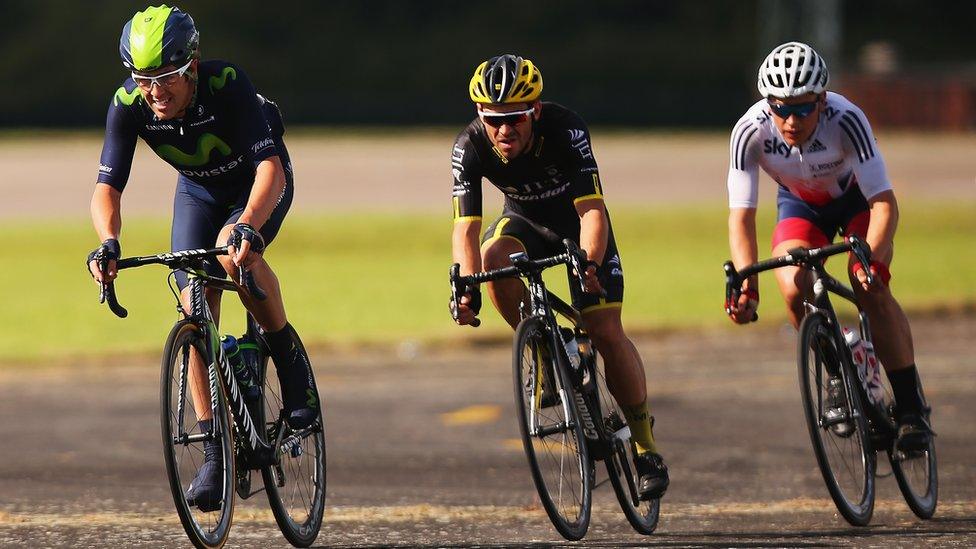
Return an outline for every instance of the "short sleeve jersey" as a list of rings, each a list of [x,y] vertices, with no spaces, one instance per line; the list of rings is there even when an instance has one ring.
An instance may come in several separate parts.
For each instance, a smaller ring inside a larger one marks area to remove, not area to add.
[[[122,191],[127,183],[137,137],[141,137],[158,156],[170,164],[185,177],[202,185],[232,185],[251,186],[258,163],[278,154],[274,139],[284,133],[280,115],[275,104],[258,95],[245,73],[234,65],[221,61],[199,62],[195,96],[182,119],[158,120],[130,77],[114,94],[108,109],[105,136],[97,180]]]
[[[730,163],[727,182],[730,208],[756,208],[758,201],[758,171],[760,167],[776,182],[795,196],[812,205],[826,205],[856,185],[867,200],[891,187],[884,163],[871,128],[863,112],[851,102],[839,94],[828,92],[825,106],[813,134],[804,144],[789,147],[774,123],[766,99],[759,100],[743,115],[734,127],[730,143]]]
[[[604,197],[587,125],[576,113],[556,103],[544,102],[542,106],[540,119],[535,123],[532,147],[511,160],[505,159],[491,143],[479,118],[475,118],[457,137],[452,151],[454,220],[480,219],[482,215],[482,178],[486,178],[505,195],[505,209],[555,230],[575,224],[578,235],[579,216],[574,205],[583,200]]]

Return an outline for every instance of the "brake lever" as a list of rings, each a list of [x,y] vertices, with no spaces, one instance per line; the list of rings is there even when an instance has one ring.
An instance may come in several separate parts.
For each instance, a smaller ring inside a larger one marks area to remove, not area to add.
[[[734,265],[731,261],[727,261],[723,264],[723,268],[726,274],[726,293],[725,310],[728,316],[732,314],[732,304],[737,303],[741,294],[741,283]],[[759,318],[758,312],[755,312],[749,322],[757,322]]]
[[[463,295],[464,291],[460,282],[460,265],[456,263],[451,266],[450,271],[451,301],[451,312],[453,320],[458,321],[458,310],[460,303],[460,299]],[[472,327],[477,328],[481,323],[480,319],[475,317],[470,324]]]
[[[570,239],[564,239],[563,243],[566,248],[570,263],[570,268],[576,273],[581,292],[588,293],[586,289],[586,278],[584,265],[586,260],[583,252],[575,242]],[[598,295],[602,298],[606,298],[607,294],[606,290],[601,286],[600,291]]]
[[[99,303],[101,304],[107,302],[110,309],[114,314],[120,318],[126,318],[129,312],[118,302],[114,287],[114,282],[100,282]],[[103,279],[108,268],[108,259],[104,257],[97,257],[98,267]]]
[[[875,278],[870,269],[870,257],[871,253],[870,246],[856,235],[852,235],[847,238],[852,247],[852,251],[857,259],[860,263],[866,275],[868,285],[873,285],[875,281]]]

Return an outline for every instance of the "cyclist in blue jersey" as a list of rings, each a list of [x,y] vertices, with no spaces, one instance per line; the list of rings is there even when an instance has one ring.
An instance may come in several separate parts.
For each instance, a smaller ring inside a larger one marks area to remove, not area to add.
[[[296,430],[312,423],[318,415],[318,396],[309,359],[297,333],[287,320],[277,278],[261,254],[277,234],[293,199],[293,170],[282,137],[284,130],[278,106],[257,94],[246,74],[237,66],[223,61],[200,61],[199,36],[191,16],[177,8],[163,5],[138,12],[124,26],[120,41],[121,62],[132,73],[115,93],[108,107],[105,138],[91,208],[94,229],[102,243],[89,257],[88,266],[95,280],[109,282],[117,277],[114,259],[120,257],[121,196],[127,182],[137,138],[141,138],[155,153],[178,171],[171,239],[173,251],[229,245],[231,253],[209,269],[211,275],[222,277],[229,274],[238,285],[238,266],[246,267],[269,296],[262,302],[242,293],[240,298],[264,331],[277,370],[289,425]],[[210,511],[221,493],[220,441],[205,442],[205,460],[186,495],[191,503]],[[201,432],[208,432],[212,420],[207,367],[194,352],[189,371],[190,386]],[[206,296],[215,320],[219,320],[220,291],[209,288]],[[177,273],[185,310],[190,311],[186,274]],[[101,272],[93,258],[97,251],[110,259],[107,272]]]
[[[668,470],[652,435],[652,419],[648,411],[645,375],[641,357],[622,327],[623,271],[586,125],[576,113],[558,104],[539,100],[543,85],[541,72],[530,60],[514,55],[499,55],[480,64],[469,82],[469,93],[479,115],[458,135],[452,151],[454,216],[453,255],[462,275],[511,265],[510,254],[525,251],[532,259],[563,252],[562,239],[574,239],[586,253],[586,292],[570,283],[573,305],[582,312],[584,326],[605,362],[609,390],[622,408],[637,448],[636,463],[641,499],[661,498],[669,484]],[[488,294],[503,317],[514,329],[520,321],[519,303],[526,302],[527,289],[520,279],[504,279],[487,284]],[[486,178],[506,196],[502,215],[487,228],[479,243],[482,221],[482,178]],[[480,311],[481,295],[478,287],[469,287],[457,307],[457,323],[471,324]]]
[[[862,110],[841,95],[827,90],[829,75],[825,61],[808,44],[789,42],[776,47],[765,59],[758,72],[758,88],[762,98],[741,117],[732,132],[727,183],[729,198],[729,240],[734,264],[739,268],[757,261],[756,208],[758,201],[758,172],[761,167],[778,185],[778,221],[773,234],[773,256],[780,256],[795,247],[821,247],[829,244],[837,234],[856,234],[869,244],[873,253],[870,269],[875,283],[869,284],[860,262],[850,258],[849,276],[858,300],[868,314],[877,351],[889,379],[897,402],[899,423],[898,448],[908,450],[927,447],[932,432],[928,422],[929,413],[917,371],[910,323],[889,288],[898,214],[897,201],[869,123]],[[800,267],[783,267],[774,272],[792,324],[797,327],[805,314],[804,299],[812,293],[812,281]],[[739,301],[732,304],[731,319],[739,324],[751,321],[759,303],[758,276],[744,281]],[[840,377],[828,381],[828,415],[845,416]]]

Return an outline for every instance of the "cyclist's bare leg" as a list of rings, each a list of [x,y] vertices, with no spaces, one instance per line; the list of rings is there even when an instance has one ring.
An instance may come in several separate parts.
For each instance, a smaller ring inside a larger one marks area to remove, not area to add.
[[[583,317],[584,326],[592,341],[604,360],[608,389],[621,406],[634,405],[644,402],[647,396],[645,372],[641,358],[631,340],[626,336],[621,321],[621,307],[609,307],[584,312]]]
[[[887,286],[869,292],[864,290],[855,277],[851,275],[851,282],[858,300],[868,316],[871,326],[871,333],[876,353],[886,371],[896,371],[904,369],[915,363],[914,348],[911,330],[907,317]],[[892,257],[878,258],[889,264]]]
[[[212,418],[212,411],[208,370],[208,366],[196,350],[192,347],[190,355],[188,369],[188,382],[194,407],[198,420],[208,420]],[[219,319],[221,295],[221,291],[207,288],[205,295],[215,324],[219,326]],[[182,305],[188,315],[191,311],[189,286],[181,292]]]
[[[517,327],[521,319],[519,311],[520,303],[526,300],[527,288],[519,278],[504,278],[496,281],[487,283],[487,290],[495,307],[513,329]],[[485,243],[481,249],[483,268],[489,270],[506,267],[512,265],[509,254],[526,251],[517,239],[503,235],[492,239]]]
[[[647,402],[646,380],[644,368],[640,356],[631,340],[626,336],[620,319],[621,307],[593,308],[583,313],[583,324],[593,343],[604,360],[607,386],[623,412],[627,423],[631,430],[631,437],[641,455],[651,452],[655,454],[659,452],[654,440]]]
[[[247,269],[251,272],[257,285],[267,294],[267,298],[262,301],[253,298],[245,291],[239,293],[242,303],[266,332],[276,332],[285,327],[287,321],[278,279],[261,254],[250,253],[245,261]],[[229,256],[221,256],[217,258],[225,270],[239,286],[240,284],[238,269]],[[228,225],[223,228],[218,236],[217,246],[225,245],[234,225]]]
[[[809,272],[799,267],[789,266],[773,270],[781,293],[786,303],[788,315],[793,326],[797,329],[805,314],[805,310],[803,304],[805,299],[812,298],[812,278]],[[798,247],[810,248],[813,244],[803,240],[795,239],[781,242],[774,247],[772,253],[774,257],[786,254],[787,250]]]

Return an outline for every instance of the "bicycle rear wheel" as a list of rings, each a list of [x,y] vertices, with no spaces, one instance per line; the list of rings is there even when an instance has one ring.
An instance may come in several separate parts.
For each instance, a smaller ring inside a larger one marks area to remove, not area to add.
[[[553,349],[553,335],[549,333],[541,317],[535,316],[524,319],[516,330],[513,360],[516,407],[523,445],[540,499],[551,521],[559,533],[568,540],[580,540],[587,531],[590,519],[593,466],[588,454],[582,428],[573,399],[575,394],[565,371],[556,364],[557,349]],[[543,369],[550,369],[553,389],[559,398],[548,397],[547,407],[543,402]]]
[[[853,387],[861,382],[852,378],[841,363],[840,352],[846,351],[846,345],[837,342],[825,316],[818,313],[811,313],[804,318],[799,330],[798,363],[799,377],[807,425],[820,470],[829,492],[839,511],[850,524],[861,526],[868,524],[873,513],[876,457],[871,445],[867,421],[859,392]],[[828,372],[838,372],[843,380],[844,412],[843,417],[827,419],[826,411]]]
[[[921,451],[908,453],[892,449],[888,453],[894,475],[900,490],[913,513],[920,518],[929,519],[933,516],[937,505],[938,493],[937,463],[934,438],[929,441],[928,449]]]
[[[630,438],[629,428],[623,419],[624,415],[607,387],[603,369],[598,364],[594,367],[605,429],[610,441],[611,453],[605,461],[609,477],[618,501],[625,516],[634,530],[643,535],[649,535],[654,532],[658,524],[660,509],[660,499],[641,501],[638,496],[637,487],[638,478],[634,466],[634,446]]]
[[[198,426],[187,375],[191,353],[194,348],[201,357],[207,357],[206,346],[196,325],[185,319],[173,328],[167,340],[162,360],[160,397],[161,427],[167,473],[176,509],[186,533],[194,546],[201,548],[221,547],[226,541],[231,525],[234,506],[234,450],[231,427],[222,386],[217,392],[219,401],[213,423],[222,448],[223,464],[223,497],[219,510],[206,512],[188,504],[185,493],[204,460],[203,434]]]
[[[282,534],[295,547],[308,547],[316,540],[322,525],[326,493],[326,455],[324,423],[320,412],[317,422],[295,434],[282,422],[283,433],[277,432],[277,421],[283,410],[280,387],[277,376],[272,372],[268,372],[268,358],[263,356],[258,374],[262,382],[262,398],[264,403],[259,413],[261,417],[256,420],[261,435],[272,445],[283,434],[279,464],[263,467],[262,476],[271,509]]]

